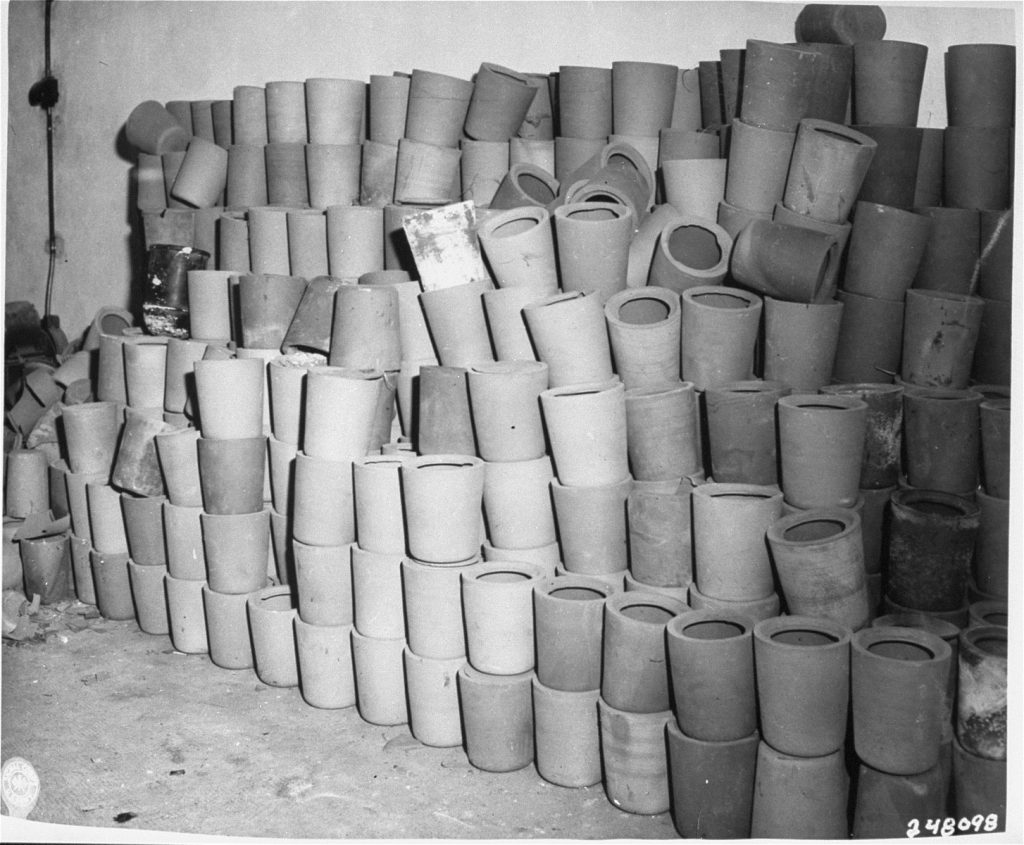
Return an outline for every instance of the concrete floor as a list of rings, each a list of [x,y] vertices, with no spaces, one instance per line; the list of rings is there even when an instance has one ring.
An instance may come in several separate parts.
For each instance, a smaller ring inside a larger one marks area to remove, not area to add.
[[[2,651],[2,757],[22,756],[33,764],[41,778],[41,794],[30,821],[76,826],[65,831],[79,841],[110,841],[116,833],[158,831],[279,838],[590,839],[676,838],[669,813],[648,817],[626,814],[610,804],[600,786],[568,790],[545,782],[532,766],[509,774],[489,774],[471,767],[462,748],[440,749],[424,746],[411,737],[407,726],[385,728],[364,723],[354,708],[326,712],[305,704],[298,690],[264,686],[252,670],[230,671],[214,666],[207,657],[175,652],[168,637],[146,635],[133,623],[75,617],[73,607],[53,619],[43,636],[16,643],[4,639]],[[33,834],[33,824],[16,828],[5,818],[7,832],[17,830],[20,840]],[[39,825],[40,838],[53,838],[64,829]]]

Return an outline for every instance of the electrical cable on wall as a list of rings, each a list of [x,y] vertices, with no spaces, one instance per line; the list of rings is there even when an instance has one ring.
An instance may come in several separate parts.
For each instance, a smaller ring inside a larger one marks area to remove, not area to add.
[[[54,154],[53,146],[54,124],[53,110],[59,99],[59,85],[52,72],[51,55],[51,20],[53,0],[46,0],[44,8],[44,77],[30,87],[28,94],[29,104],[44,109],[46,116],[46,141],[48,232],[47,248],[49,257],[44,297],[44,315],[41,321],[35,307],[29,302],[8,303],[5,309],[5,408],[13,405],[18,395],[31,396],[26,387],[29,369],[40,364],[49,367],[57,366],[69,344],[60,326],[59,318],[52,313],[52,299],[59,242],[57,238],[55,219]],[[5,449],[10,445],[9,436],[12,432],[29,433],[20,425],[5,417],[4,437]]]
[[[47,129],[47,184],[49,239],[49,260],[44,307],[44,319],[48,321],[52,312],[51,306],[57,250],[55,224],[55,205],[53,143],[53,108],[59,96],[56,79],[52,78],[51,53],[51,17],[53,0],[46,0],[45,15],[45,58],[44,79],[52,80],[53,96],[52,101],[45,105]]]
[[[48,233],[47,249],[49,256],[44,296],[44,315],[41,321],[34,306],[28,302],[9,303],[5,309],[5,400],[4,441],[5,451],[25,437],[38,419],[32,416],[25,418],[16,413],[18,407],[31,407],[36,400],[28,387],[29,373],[40,366],[51,369],[59,365],[68,346],[68,340],[61,328],[59,318],[52,313],[52,299],[59,242],[56,234],[54,154],[54,109],[59,99],[59,84],[52,71],[51,54],[51,21],[53,0],[46,0],[44,8],[44,76],[27,91],[29,104],[44,109],[46,117],[46,142]]]
[[[44,307],[44,320],[49,320],[51,313],[52,289],[54,281],[57,246],[55,220],[54,162],[53,149],[54,128],[53,110],[59,98],[59,87],[57,79],[52,75],[51,54],[51,19],[53,0],[46,0],[45,9],[44,54],[44,77],[29,89],[29,104],[45,109],[46,117],[47,182],[48,228],[48,249],[50,256],[46,287]]]

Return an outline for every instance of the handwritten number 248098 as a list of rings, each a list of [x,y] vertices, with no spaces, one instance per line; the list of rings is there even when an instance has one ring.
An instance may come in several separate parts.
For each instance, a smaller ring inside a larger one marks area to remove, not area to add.
[[[957,819],[951,817],[924,820],[923,829],[921,822],[917,819],[910,820],[906,834],[907,838],[913,838],[922,834],[947,837],[957,833],[980,832],[994,832],[998,826],[998,815],[992,812],[986,816],[978,814],[970,818],[964,817]]]

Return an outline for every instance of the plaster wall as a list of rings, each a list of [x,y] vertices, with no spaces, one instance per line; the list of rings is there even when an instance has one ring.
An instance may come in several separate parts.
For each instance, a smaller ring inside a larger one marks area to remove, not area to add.
[[[757,2],[506,2],[283,2],[159,0],[57,0],[52,11],[52,66],[61,86],[55,137],[57,231],[65,246],[56,273],[53,307],[69,337],[79,337],[101,305],[127,306],[133,278],[129,176],[133,153],[123,142],[123,125],[132,108],[145,99],[230,99],[235,86],[322,76],[367,79],[372,75],[421,68],[469,78],[485,60],[530,72],[553,72],[562,64],[609,66],[615,60],[649,60],[691,67],[701,60],[717,59],[719,49],[743,47],[747,38],[789,42],[802,4]],[[47,237],[44,112],[27,104],[27,91],[43,74],[43,0],[14,0],[5,6],[8,86],[7,121],[6,300],[27,299],[42,312],[48,258]],[[927,44],[929,54],[919,119],[920,126],[946,126],[942,57],[949,44],[980,42],[1012,43],[1020,30],[1020,3],[967,3],[960,5],[882,5],[888,20],[886,38]]]

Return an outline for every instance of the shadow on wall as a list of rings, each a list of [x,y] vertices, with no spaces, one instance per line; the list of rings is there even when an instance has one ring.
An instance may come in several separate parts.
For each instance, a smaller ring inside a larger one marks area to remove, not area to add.
[[[137,325],[142,325],[142,305],[144,297],[144,278],[146,263],[145,227],[139,225],[137,170],[133,167],[130,177],[126,181],[124,220],[130,226],[125,237],[129,277],[129,294],[127,308],[133,316]],[[115,148],[120,158],[134,165],[137,158],[137,151],[127,139],[125,127],[123,124],[116,135]]]

